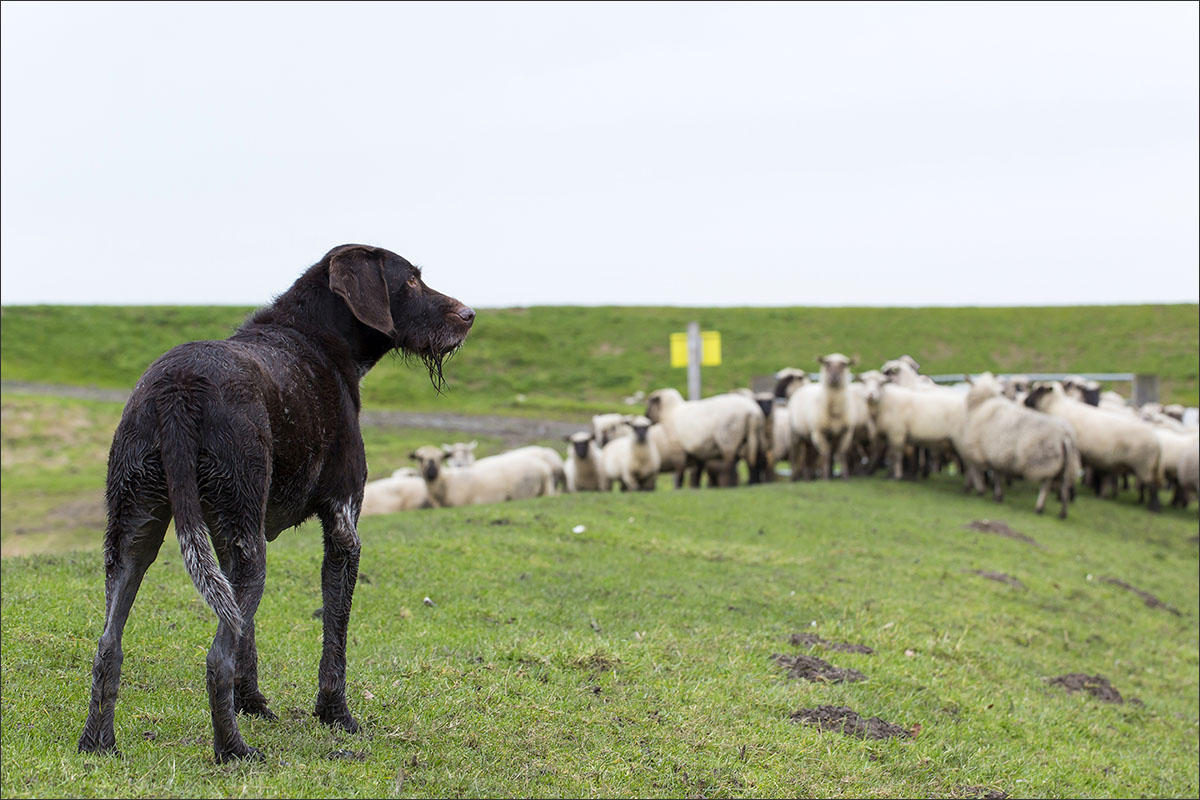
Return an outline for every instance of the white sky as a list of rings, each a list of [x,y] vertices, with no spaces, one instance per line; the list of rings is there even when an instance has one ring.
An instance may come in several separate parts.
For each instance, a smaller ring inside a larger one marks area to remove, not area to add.
[[[1003,305],[1198,301],[1200,294],[1199,4],[1180,3],[467,3],[67,4],[3,2],[0,30],[2,303],[266,303],[333,245],[357,241],[386,247],[425,267],[427,283],[477,307],[547,304],[783,305]]]

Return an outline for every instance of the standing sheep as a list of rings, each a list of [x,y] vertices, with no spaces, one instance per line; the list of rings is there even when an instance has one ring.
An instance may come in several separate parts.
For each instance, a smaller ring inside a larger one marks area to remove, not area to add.
[[[837,352],[816,358],[821,367],[819,383],[804,387],[793,393],[788,403],[793,439],[792,467],[794,480],[797,476],[796,463],[804,463],[805,454],[801,445],[802,436],[807,433],[820,459],[825,479],[832,479],[835,462],[842,465],[841,477],[848,480],[850,471],[847,456],[854,438],[855,431],[863,421],[859,416],[864,411],[850,396],[852,392],[848,388],[852,378],[851,368],[857,361]]]
[[[567,492],[594,491],[609,491],[608,479],[605,474],[600,450],[595,443],[595,437],[593,433],[583,431],[564,437],[568,444],[567,456],[564,465]]]
[[[1002,501],[1004,478],[1014,476],[1041,483],[1035,507],[1037,513],[1043,513],[1049,489],[1057,481],[1061,504],[1059,518],[1066,518],[1071,492],[1081,467],[1079,453],[1071,426],[1063,420],[1025,408],[1002,395],[1002,387],[989,371],[973,379],[967,379],[971,385],[965,400],[965,420],[960,440],[960,450],[977,493],[983,493],[982,473],[986,468],[993,472],[993,494],[997,502]]]
[[[1026,406],[1066,420],[1074,429],[1078,446],[1084,464],[1102,472],[1131,471],[1149,492],[1148,510],[1160,511],[1158,475],[1160,445],[1150,425],[1130,414],[1111,412],[1068,398],[1059,382],[1047,384],[1038,382],[1032,386],[1025,400]]]
[[[605,476],[609,482],[619,486],[623,492],[632,489],[647,491],[655,489],[658,474],[660,470],[660,459],[649,433],[653,423],[646,416],[628,418],[627,423],[632,435],[617,437],[606,444],[601,453]]]
[[[685,401],[677,390],[669,388],[654,391],[648,396],[646,417],[656,423],[660,423],[671,440],[686,454],[689,465],[701,468],[710,460],[719,460],[719,486],[736,485],[735,465],[740,453],[751,464],[750,483],[757,483],[759,479],[756,468],[763,416],[758,406],[752,399],[736,394],[725,394],[694,401]],[[677,486],[681,484],[682,473],[681,469],[676,475]]]

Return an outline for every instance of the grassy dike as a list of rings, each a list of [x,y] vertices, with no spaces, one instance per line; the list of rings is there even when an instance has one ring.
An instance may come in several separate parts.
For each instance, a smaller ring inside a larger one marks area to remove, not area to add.
[[[320,644],[319,530],[311,524],[284,534],[268,551],[268,588],[256,621],[262,685],[280,721],[244,720],[245,738],[268,753],[265,764],[213,764],[203,659],[215,626],[184,572],[172,535],[145,579],[127,631],[117,730],[121,757],[79,756],[74,747],[86,713],[91,661],[103,618],[102,564],[97,552],[5,559],[0,564],[3,592],[2,792],[5,797],[294,796],[298,797],[587,796],[709,797],[774,796],[977,796],[994,789],[1016,796],[1197,796],[1197,524],[1194,511],[1151,515],[1132,503],[1080,498],[1067,521],[1032,514],[1033,490],[1016,486],[1002,506],[960,493],[957,480],[937,477],[919,485],[877,479],[645,494],[563,496],[484,507],[432,510],[363,520],[363,568],[350,629],[348,694],[364,730],[353,736],[330,732],[310,716]],[[810,652],[788,642],[795,631],[872,647],[872,655],[816,648],[810,654],[867,676],[856,684],[790,680],[770,656]],[[843,705],[916,733],[911,739],[861,740],[796,724],[792,712],[821,705]],[[1055,687],[1048,679],[1075,672],[1104,675],[1126,699],[1117,705]],[[964,529],[968,522],[999,516],[1037,544]],[[1107,576],[1152,593],[1181,614],[1148,605]],[[975,570],[1005,573],[1021,586],[983,578]]]
[[[684,370],[669,367],[668,337],[694,319],[723,334],[723,365],[703,369],[705,394],[733,389],[787,365],[813,370],[817,355],[835,351],[857,356],[868,369],[906,352],[916,357],[927,374],[990,370],[997,372],[1128,372],[1160,374],[1162,401],[1198,405],[1200,307],[1186,305],[1031,308],[801,308],[549,307],[482,309],[466,344],[446,368],[451,390],[441,398],[431,393],[426,376],[396,359],[388,359],[369,374],[362,385],[367,407],[581,417],[600,411],[626,409],[620,399],[637,391],[685,384]],[[4,332],[0,366],[4,379],[129,389],[153,359],[182,341],[227,337],[251,309],[226,307],[5,306],[0,312]],[[1128,383],[1113,387],[1129,396]]]

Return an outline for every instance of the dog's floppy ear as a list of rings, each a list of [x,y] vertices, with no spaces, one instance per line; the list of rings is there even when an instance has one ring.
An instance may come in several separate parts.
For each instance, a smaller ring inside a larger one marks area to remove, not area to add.
[[[343,298],[356,318],[365,324],[381,332],[390,334],[395,327],[390,310],[389,291],[383,272],[383,260],[375,249],[361,246],[351,246],[340,250],[330,257],[329,284],[331,290]]]

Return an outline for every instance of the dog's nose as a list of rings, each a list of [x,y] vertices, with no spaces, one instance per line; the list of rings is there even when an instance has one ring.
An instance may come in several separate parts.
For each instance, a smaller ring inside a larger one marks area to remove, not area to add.
[[[461,319],[467,323],[472,323],[477,313],[471,308],[463,305],[457,312]]]

